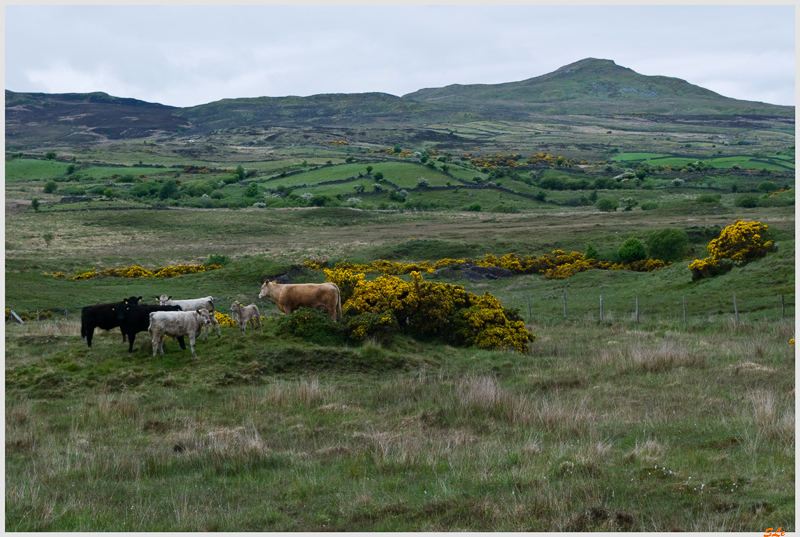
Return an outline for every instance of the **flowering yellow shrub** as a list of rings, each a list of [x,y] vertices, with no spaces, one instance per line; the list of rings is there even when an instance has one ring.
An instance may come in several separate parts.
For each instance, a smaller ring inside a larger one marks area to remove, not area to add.
[[[98,277],[124,277],[128,278],[151,277],[165,278],[187,274],[193,274],[221,268],[221,265],[178,265],[160,268],[150,271],[140,266],[125,267],[120,269],[108,268],[98,271],[94,268],[90,271],[85,272],[77,275],[72,278],[74,280],[83,280]],[[67,276],[60,273],[52,275],[57,278],[63,278]]]
[[[339,287],[340,293],[340,299],[343,304],[352,297],[358,284],[364,280],[365,276],[363,273],[356,273],[346,269],[334,268],[333,270],[325,268],[324,271],[327,277],[326,281],[334,283]]]
[[[504,309],[496,298],[487,293],[482,297],[466,292],[464,286],[424,281],[419,271],[412,272],[410,282],[386,273],[372,281],[366,281],[363,274],[353,274],[344,269],[330,271],[326,269],[328,280],[349,285],[355,282],[352,294],[342,305],[343,311],[350,315],[380,315],[379,321],[371,321],[372,325],[379,325],[384,322],[383,314],[392,314],[385,317],[385,323],[397,323],[401,331],[420,338],[438,337],[454,344],[476,345],[482,348],[512,348],[520,352],[526,352],[528,342],[534,340],[535,336],[526,330],[523,322],[508,310]],[[367,329],[376,330],[374,326],[354,328],[349,337],[356,339],[367,334]]]
[[[345,273],[378,272],[385,275],[402,275],[414,272],[424,272],[431,273],[438,269],[468,263],[474,263],[481,267],[499,267],[510,271],[515,274],[543,274],[548,278],[564,279],[583,271],[592,269],[605,270],[630,270],[642,272],[658,270],[670,264],[660,260],[651,259],[619,264],[594,260],[585,260],[582,253],[573,251],[569,253],[559,249],[538,257],[532,256],[520,256],[515,253],[508,253],[499,258],[491,253],[487,254],[481,259],[456,259],[444,258],[432,263],[425,261],[417,263],[403,263],[384,260],[376,260],[369,264],[356,264],[345,261],[337,263],[334,267],[333,271],[341,271],[338,276],[331,276],[326,268],[327,262],[313,261],[305,261],[306,266],[315,270],[324,269],[329,277],[329,281],[333,281],[342,288],[346,283]]]
[[[736,261],[742,261],[747,262],[764,256],[774,249],[774,242],[765,239],[769,236],[768,226],[755,221],[747,222],[738,219],[734,224],[723,229],[719,238],[712,240],[707,247],[709,253],[716,260],[726,258]]]
[[[217,322],[220,326],[233,327],[237,327],[237,321],[231,318],[229,315],[215,311],[215,318]]]
[[[735,223],[723,229],[718,238],[714,239],[708,244],[707,249],[710,256],[702,260],[696,259],[687,268],[692,271],[693,280],[717,275],[731,269],[734,263],[745,264],[751,261],[765,256],[776,248],[772,240],[767,240],[769,236],[768,226],[755,221],[747,222],[738,219]]]

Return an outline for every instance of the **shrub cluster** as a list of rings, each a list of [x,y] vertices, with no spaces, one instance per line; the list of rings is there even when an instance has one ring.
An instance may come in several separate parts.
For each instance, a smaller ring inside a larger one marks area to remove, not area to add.
[[[116,269],[112,268],[107,268],[100,271],[92,270],[73,276],[72,280],[84,280],[99,277],[120,277],[131,278],[146,277],[167,278],[187,274],[193,274],[221,268],[220,265],[180,265],[163,267],[150,271],[140,266],[133,266]],[[64,277],[60,272],[52,276],[58,278]]]
[[[642,246],[639,250],[634,248],[636,255],[619,263],[597,260],[574,251],[569,254],[562,250],[555,250],[539,257],[533,256],[520,256],[515,253],[506,254],[500,258],[488,253],[481,259],[456,259],[444,258],[433,263],[426,261],[415,263],[403,263],[384,260],[376,260],[369,264],[356,264],[345,261],[335,264],[332,271],[326,268],[327,263],[323,261],[305,261],[306,266],[314,270],[324,269],[330,281],[335,281],[339,285],[343,303],[348,299],[359,282],[363,280],[363,272],[379,272],[385,275],[402,275],[418,272],[432,273],[438,269],[457,266],[467,263],[474,263],[481,267],[499,267],[510,271],[515,274],[544,274],[547,279],[563,279],[588,269],[611,270],[630,270],[640,272],[659,270],[670,263],[657,259],[645,259],[646,255]]]
[[[522,320],[515,311],[504,308],[496,298],[487,293],[482,297],[466,292],[464,286],[424,281],[420,272],[412,271],[410,282],[391,275],[382,275],[371,282],[343,268],[337,270],[326,270],[328,280],[342,287],[347,287],[357,281],[351,295],[343,303],[344,324],[350,339],[359,340],[370,338],[386,341],[391,339],[397,331],[418,339],[439,339],[453,345],[472,346],[489,349],[508,349],[523,353],[528,351],[528,342],[534,341],[535,336],[526,329]]]
[[[715,276],[726,272],[736,265],[742,265],[765,256],[776,249],[773,241],[769,240],[769,233],[768,226],[755,221],[745,222],[738,219],[735,223],[723,229],[718,238],[714,239],[708,244],[707,249],[710,256],[702,260],[696,259],[688,267],[692,272],[692,280]]]

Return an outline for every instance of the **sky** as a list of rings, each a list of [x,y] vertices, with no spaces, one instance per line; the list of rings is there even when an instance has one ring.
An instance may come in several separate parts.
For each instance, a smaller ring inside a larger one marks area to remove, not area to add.
[[[552,6],[507,4],[494,6],[456,5],[294,5],[207,6],[17,5],[5,7],[5,89],[17,92],[76,93],[100,91],[116,96],[181,107],[204,104],[227,98],[301,96],[328,93],[381,92],[399,96],[421,89],[457,84],[490,84],[518,81],[540,76],[585,58],[607,59],[644,75],[676,77],[731,98],[795,106],[795,6],[677,5]]]

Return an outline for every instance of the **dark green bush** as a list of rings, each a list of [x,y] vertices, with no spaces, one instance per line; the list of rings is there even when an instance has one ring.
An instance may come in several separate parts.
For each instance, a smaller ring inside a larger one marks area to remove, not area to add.
[[[365,313],[350,317],[345,317],[343,323],[345,332],[350,340],[355,341],[366,341],[370,340],[382,344],[387,344],[392,342],[397,334],[400,330],[399,324],[392,312],[386,312],[384,313]]]
[[[627,262],[632,262],[648,258],[647,257],[647,252],[643,243],[638,238],[630,237],[623,242],[618,251],[618,255],[621,260]]]
[[[618,206],[616,200],[609,198],[599,198],[595,205],[598,210],[605,212],[615,212]]]
[[[205,194],[211,194],[213,190],[213,185],[209,181],[203,180],[197,180],[195,181],[191,181],[183,184],[182,188],[184,195],[195,197],[200,197]]]
[[[719,199],[718,197],[712,194],[701,194],[695,198],[695,201],[701,203],[716,203],[720,200]]]
[[[681,261],[686,255],[690,243],[687,233],[682,229],[668,228],[651,232],[647,239],[647,253],[650,258],[659,260],[672,262]]]
[[[58,184],[55,181],[51,180],[45,183],[43,190],[44,193],[48,193],[48,194],[56,192],[58,188]]]
[[[220,254],[211,254],[205,264],[206,266],[213,265],[218,265],[223,266],[230,262],[230,257],[226,255]]]
[[[749,208],[753,208],[758,206],[759,200],[757,196],[750,194],[742,194],[735,199],[734,204],[736,207]]]
[[[644,210],[651,210],[656,209],[659,207],[658,202],[653,201],[649,201],[641,204],[641,209]]]
[[[328,314],[313,308],[302,307],[289,315],[285,315],[279,318],[276,333],[280,335],[291,335],[319,345],[339,345],[343,343],[345,335],[342,325],[332,320]]]

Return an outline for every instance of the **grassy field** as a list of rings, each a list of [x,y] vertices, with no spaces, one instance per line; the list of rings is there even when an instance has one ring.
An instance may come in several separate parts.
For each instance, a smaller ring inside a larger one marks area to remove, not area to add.
[[[449,162],[450,177],[410,161],[369,159],[354,148],[224,146],[216,139],[195,144],[154,147],[140,142],[74,149],[82,181],[65,181],[69,160],[14,159],[6,161],[5,306],[21,313],[52,312],[47,321],[5,322],[6,430],[6,531],[763,531],[769,527],[795,531],[794,335],[795,235],[794,193],[758,193],[759,207],[737,207],[737,197],[770,177],[762,174],[691,173],[682,187],[674,186],[675,173],[596,192],[599,197],[636,197],[639,207],[607,213],[575,201],[592,190],[546,190],[524,177],[494,177],[502,187],[533,195],[544,191],[547,202],[495,189],[456,188],[460,182],[490,175],[465,163]],[[590,270],[561,281],[532,274],[473,282],[456,273],[424,279],[457,284],[478,295],[489,292],[518,313],[536,338],[527,354],[456,347],[399,336],[393,341],[320,345],[280,333],[277,308],[257,295],[263,278],[290,274],[296,282],[320,282],[326,275],[306,268],[303,261],[430,261],[511,253],[539,255],[558,249],[583,252],[590,242],[603,254],[613,254],[625,239],[669,227],[686,229],[691,241],[688,258],[651,273]],[[184,298],[212,295],[223,314],[234,300],[257,304],[265,320],[263,331],[222,327],[222,338],[197,342],[197,360],[168,338],[164,356],[154,357],[146,332],[138,334],[132,355],[117,330],[96,331],[92,350],[80,339],[80,308],[133,295],[149,300],[162,293]],[[706,244],[737,219],[766,223],[778,248],[767,257],[711,279],[692,282],[689,261],[706,255]],[[62,193],[43,194],[45,179],[59,179],[58,185],[127,190],[140,183],[119,183],[112,175],[133,175],[155,183],[213,181],[222,208],[198,209],[190,199],[126,198],[61,203]],[[364,195],[362,207],[226,208],[231,201],[253,204],[243,195],[248,183],[275,190],[280,185],[342,201],[372,188],[366,165],[410,193],[410,202],[423,201],[444,210],[415,210],[384,193]],[[139,265],[151,270],[168,265],[206,263],[212,255],[230,257],[221,269],[166,279],[109,277],[77,281],[52,275]],[[591,180],[610,173],[594,168],[524,171],[540,180],[553,176]],[[505,135],[501,124],[469,124],[471,137],[483,132],[496,141]],[[221,171],[202,174],[137,165],[195,165]],[[252,174],[243,182],[218,186],[241,163]],[[564,126],[531,126],[531,137],[563,135]],[[419,176],[452,190],[415,189]],[[361,180],[326,186],[315,185],[362,174]],[[175,153],[190,145],[203,150],[195,156]],[[502,205],[515,206],[516,213],[489,212]],[[707,193],[718,195],[714,204],[696,200]],[[25,202],[41,200],[39,212]],[[282,178],[281,172],[309,170]]]

